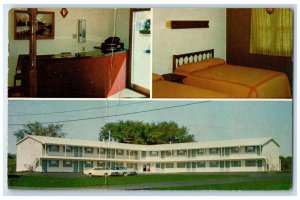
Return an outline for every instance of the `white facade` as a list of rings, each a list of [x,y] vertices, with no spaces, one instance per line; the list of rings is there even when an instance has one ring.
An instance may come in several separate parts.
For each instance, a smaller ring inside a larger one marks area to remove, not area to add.
[[[139,172],[151,173],[194,172],[249,172],[280,171],[281,169],[279,154],[279,145],[271,138],[258,138],[235,140],[228,140],[204,142],[181,143],[175,144],[147,145],[126,144],[120,143],[82,140],[39,136],[28,136],[17,143],[17,171],[56,172],[82,172],[87,169],[98,166],[106,166],[110,167],[117,166],[125,166],[131,169],[135,169]]]

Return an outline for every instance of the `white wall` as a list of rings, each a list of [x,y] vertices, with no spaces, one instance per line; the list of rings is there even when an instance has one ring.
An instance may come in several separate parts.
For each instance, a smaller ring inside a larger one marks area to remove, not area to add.
[[[131,83],[143,87],[147,89],[150,89],[150,62],[151,56],[150,58],[151,53],[145,53],[145,50],[149,50],[150,48],[150,34],[140,34],[140,32],[139,32],[142,28],[142,26],[143,22],[147,19],[151,19],[151,12],[149,11],[140,11],[138,12],[134,12],[133,26],[132,35],[132,57],[131,66],[132,64],[131,73]]]
[[[39,11],[48,11],[55,12],[55,39],[49,40],[37,40],[37,55],[56,54],[63,52],[70,52],[74,53],[83,51],[83,47],[87,51],[95,50],[93,46],[100,46],[103,41],[108,37],[113,35],[114,17],[114,9],[84,8],[86,9],[76,8],[68,8],[68,14],[64,19],[60,13],[61,8],[44,8]],[[29,40],[14,40],[14,20],[13,22],[14,12],[12,8],[9,12],[8,24],[9,52],[8,64],[9,69],[8,86],[12,86],[18,57],[19,54],[29,54]],[[116,34],[121,38],[121,42],[125,42],[125,47],[128,47],[129,33],[129,9],[118,9],[119,14],[117,21],[117,27]],[[73,38],[73,34],[78,34],[78,19],[86,19],[86,43],[78,43],[78,38]]]
[[[39,159],[42,155],[42,144],[39,142],[30,138],[27,138],[18,145],[17,144],[16,170],[17,172],[21,171],[25,171],[28,169],[24,166],[26,165],[30,165],[33,166],[34,171],[41,170],[35,168],[35,164],[37,160],[35,159]]]
[[[279,171],[281,170],[279,164],[280,160],[279,159],[279,147],[272,141],[269,142],[263,146],[262,153],[263,156],[265,156],[269,163],[270,164],[269,169],[271,171]]]
[[[197,8],[193,9],[189,8],[153,8],[153,15],[153,63],[152,65],[154,73],[163,74],[172,72],[172,55],[193,52],[202,50],[213,49],[215,50],[215,57],[226,59],[226,8]],[[172,20],[209,20],[209,28],[183,29],[172,29],[166,28],[166,22]]]

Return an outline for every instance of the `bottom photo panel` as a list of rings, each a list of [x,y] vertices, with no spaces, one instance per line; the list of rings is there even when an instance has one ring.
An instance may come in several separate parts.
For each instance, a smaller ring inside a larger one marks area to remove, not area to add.
[[[91,190],[142,190],[157,191],[165,190],[234,191],[238,190],[247,191],[289,191],[293,189],[293,105],[292,101],[168,101],[130,100],[107,100],[9,100],[8,109],[7,185],[9,190],[45,190],[68,189]]]

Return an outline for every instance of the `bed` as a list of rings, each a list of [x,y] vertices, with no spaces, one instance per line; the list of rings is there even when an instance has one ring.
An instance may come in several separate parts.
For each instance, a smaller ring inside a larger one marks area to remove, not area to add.
[[[173,58],[173,73],[188,76],[184,80],[184,84],[195,87],[208,89],[227,94],[231,97],[236,98],[291,98],[291,91],[288,79],[284,73],[280,72],[255,68],[235,65],[227,64],[225,60],[218,58],[214,58],[214,49],[201,51],[186,54],[174,55]]]
[[[152,97],[155,98],[226,98],[230,97],[226,94],[206,89],[203,89],[183,84],[167,81],[163,79],[163,77],[157,74],[153,74],[152,77]]]

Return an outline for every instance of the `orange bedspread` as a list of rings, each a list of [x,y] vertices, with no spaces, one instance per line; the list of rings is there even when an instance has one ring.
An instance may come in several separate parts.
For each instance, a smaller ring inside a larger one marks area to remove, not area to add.
[[[273,71],[234,65],[223,64],[214,66],[203,69],[186,74],[187,73],[178,72],[176,73],[187,75],[187,77],[184,82],[185,84],[197,87],[204,88],[228,94],[233,97],[238,98],[291,98],[291,91],[288,79],[284,73]]]
[[[203,89],[186,85],[162,80],[152,81],[152,97],[155,98],[228,98],[228,96],[229,95],[218,92],[206,89]]]

